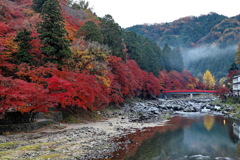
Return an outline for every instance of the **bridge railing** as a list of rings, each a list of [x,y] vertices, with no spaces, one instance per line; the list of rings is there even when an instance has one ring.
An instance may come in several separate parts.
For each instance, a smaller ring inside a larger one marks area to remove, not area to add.
[[[218,92],[214,90],[167,90],[169,91],[164,91],[161,93],[212,93],[213,94]]]

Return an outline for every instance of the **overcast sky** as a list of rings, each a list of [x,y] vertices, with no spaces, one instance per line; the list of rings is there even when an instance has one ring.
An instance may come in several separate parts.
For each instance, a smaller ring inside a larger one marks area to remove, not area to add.
[[[103,17],[104,15],[108,14],[112,15],[114,19],[120,26],[124,28],[139,24],[149,23],[149,24],[165,22],[171,22],[179,18],[187,16],[198,16],[203,14],[207,14],[211,12],[215,12],[229,17],[234,16],[240,14],[240,0],[87,0],[90,4],[90,6],[93,6],[93,10],[99,17]]]

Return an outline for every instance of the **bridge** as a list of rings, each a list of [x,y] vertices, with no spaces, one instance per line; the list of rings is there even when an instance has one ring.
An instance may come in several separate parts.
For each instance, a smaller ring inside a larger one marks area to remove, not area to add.
[[[213,94],[217,93],[216,91],[212,90],[167,90],[169,91],[164,91],[161,93],[161,97],[163,98],[167,98],[167,95],[173,95],[186,94],[184,95],[189,94],[191,99],[192,97],[193,99],[193,95],[208,94]]]

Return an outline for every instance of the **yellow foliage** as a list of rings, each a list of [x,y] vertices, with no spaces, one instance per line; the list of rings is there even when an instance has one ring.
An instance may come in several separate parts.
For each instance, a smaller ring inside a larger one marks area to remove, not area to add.
[[[72,67],[81,71],[82,70],[86,69],[91,70],[98,70],[104,68],[106,68],[106,65],[102,65],[102,64],[106,64],[108,56],[110,52],[110,50],[105,46],[98,44],[100,43],[94,42],[87,43],[83,40],[79,39],[74,42],[74,43],[70,48],[70,49],[72,53],[72,58],[70,62]]]
[[[203,80],[204,84],[206,85],[211,89],[213,89],[215,85],[215,80],[210,71],[208,70],[204,73]]]
[[[109,70],[107,66],[108,63],[107,60],[109,56],[110,51],[107,47],[96,42],[91,42],[87,43],[82,39],[77,39],[70,48],[70,49],[72,53],[72,57],[70,61],[68,63],[70,67],[74,70],[78,70],[80,71],[87,70],[94,74],[96,76],[100,83],[101,83],[107,87],[111,86],[111,81],[108,76]]]
[[[214,124],[215,119],[214,118],[214,117],[210,115],[206,115],[204,118],[204,126],[209,132],[211,130]]]
[[[109,77],[103,76],[96,76],[103,84],[104,85],[107,87],[110,87],[111,85],[111,79],[110,81]]]
[[[240,64],[240,42],[238,45],[238,49],[236,53],[235,54],[235,58],[236,56],[235,60],[236,64]]]

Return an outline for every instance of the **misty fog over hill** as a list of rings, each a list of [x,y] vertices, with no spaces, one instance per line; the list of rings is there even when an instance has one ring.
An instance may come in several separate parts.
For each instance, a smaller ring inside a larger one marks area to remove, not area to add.
[[[212,72],[215,77],[220,78],[227,75],[227,71],[230,66],[234,61],[234,54],[237,48],[237,44],[240,40],[240,15],[233,17],[228,17],[214,13],[209,13],[208,15],[204,15],[197,17],[192,16],[181,18],[170,23],[165,23],[149,25],[138,25],[127,28],[126,30],[131,31],[148,38],[155,42],[161,47],[165,44],[168,44],[172,47],[181,47],[182,54],[185,65],[185,68],[196,76],[204,73],[208,69]]]

